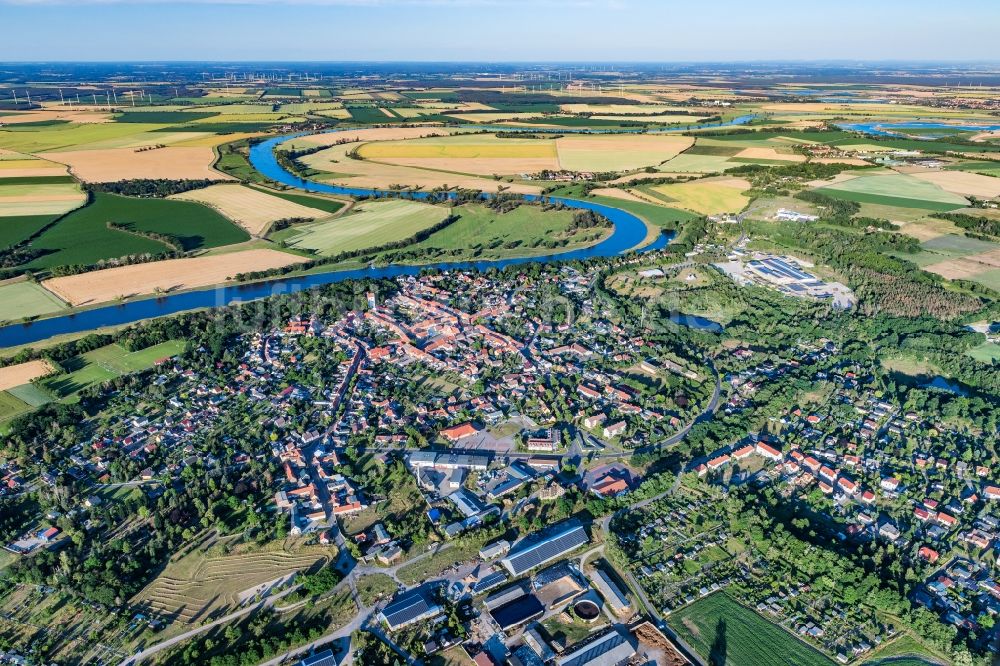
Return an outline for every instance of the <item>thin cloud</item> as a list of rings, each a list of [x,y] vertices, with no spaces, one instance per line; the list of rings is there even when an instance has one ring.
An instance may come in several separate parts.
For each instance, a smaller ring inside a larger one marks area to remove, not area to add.
[[[16,5],[24,7],[73,4],[106,5],[148,5],[173,4],[202,5],[302,5],[366,8],[379,8],[412,6],[441,7],[529,7],[548,6],[553,7],[618,9],[624,6],[626,0],[0,0],[0,5]]]

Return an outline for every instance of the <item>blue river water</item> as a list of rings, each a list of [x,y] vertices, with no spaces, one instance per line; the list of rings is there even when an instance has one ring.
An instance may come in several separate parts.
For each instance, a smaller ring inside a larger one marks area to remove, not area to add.
[[[904,130],[909,129],[926,130],[944,129],[968,131],[993,131],[1000,130],[1000,124],[989,124],[961,125],[930,121],[901,121],[896,122],[846,123],[838,123],[838,127],[846,131],[854,131],[879,136],[900,136],[901,132],[893,130]]]
[[[481,271],[531,263],[580,260],[617,256],[630,251],[663,249],[672,237],[662,233],[652,243],[640,248],[647,234],[646,225],[636,216],[624,210],[590,201],[559,197],[543,197],[546,201],[562,204],[570,208],[592,210],[607,217],[614,225],[611,235],[593,246],[550,255],[487,261],[444,262],[421,265],[392,265],[314,273],[139,299],[42,319],[0,327],[0,348],[39,342],[55,336],[89,331],[202,308],[219,307],[354,279],[376,279],[418,275],[427,268]],[[274,153],[276,145],[303,134],[277,136],[256,144],[250,149],[250,162],[258,171],[271,180],[305,191],[353,196],[382,197],[404,197],[425,201],[435,196],[428,192],[394,192],[342,187],[302,179],[288,171],[278,163]],[[670,131],[746,124],[755,116],[747,115],[725,122],[671,129]],[[579,132],[580,128],[562,129],[526,128],[535,132]],[[533,201],[543,199],[536,195],[523,195],[526,200]]]

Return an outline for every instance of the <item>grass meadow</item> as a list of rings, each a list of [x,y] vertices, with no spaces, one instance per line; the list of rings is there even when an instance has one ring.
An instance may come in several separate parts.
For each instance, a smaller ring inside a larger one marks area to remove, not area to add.
[[[90,386],[104,382],[126,374],[151,368],[157,360],[179,354],[183,350],[186,343],[180,340],[172,340],[135,352],[129,352],[120,346],[113,344],[90,351],[64,362],[63,367],[66,372],[48,377],[39,382],[41,388],[64,400],[72,400],[78,392]]]
[[[290,248],[312,250],[321,255],[333,255],[343,252],[378,246],[408,238],[418,232],[442,221],[450,213],[446,208],[405,200],[363,202],[357,205],[356,212],[336,219],[298,225],[272,236],[276,240],[283,240]]]

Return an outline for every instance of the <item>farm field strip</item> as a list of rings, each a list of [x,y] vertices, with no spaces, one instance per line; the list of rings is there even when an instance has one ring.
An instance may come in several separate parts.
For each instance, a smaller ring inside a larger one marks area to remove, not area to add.
[[[739,604],[724,592],[718,592],[695,602],[670,615],[671,626],[704,658],[712,658],[712,662],[732,666],[831,666],[835,663],[819,651],[763,617]]]
[[[399,200],[379,202],[364,202],[356,206],[352,214],[327,221],[294,227],[294,233],[284,237],[289,246],[301,249],[311,249],[320,254],[331,255],[343,252],[378,246],[404,239],[443,220],[449,213],[446,209],[412,201]]]
[[[58,312],[66,308],[66,304],[44,288],[33,282],[23,281],[0,285],[0,321],[16,321],[26,318],[31,318]]]
[[[52,278],[44,281],[42,285],[74,306],[109,302],[123,296],[127,297],[184,290],[224,283],[241,273],[279,268],[303,262],[303,258],[289,253],[270,249],[251,249],[209,256],[176,259],[104,269],[70,276]]]
[[[649,191],[663,196],[673,205],[699,213],[707,215],[723,213],[736,213],[744,209],[750,200],[742,193],[750,189],[750,182],[732,177],[715,180],[701,180],[688,183],[670,184],[653,186]]]
[[[280,219],[296,218],[317,219],[328,215],[324,211],[309,207],[268,194],[260,190],[237,184],[220,184],[171,196],[170,199],[198,202],[213,207],[254,236],[261,236],[272,223]]]
[[[85,388],[126,374],[151,368],[157,360],[175,355],[183,351],[186,342],[177,340],[169,341],[141,350],[130,352],[118,345],[114,344],[92,350],[62,363],[66,372],[49,376],[39,381],[42,389],[61,399],[69,399]]]
[[[5,391],[28,383],[51,374],[54,370],[52,366],[48,361],[42,360],[36,360],[0,368],[0,391]]]

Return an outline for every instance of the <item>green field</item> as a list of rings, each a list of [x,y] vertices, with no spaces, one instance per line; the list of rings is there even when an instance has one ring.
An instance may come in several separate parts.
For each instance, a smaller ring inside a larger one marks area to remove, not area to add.
[[[916,178],[900,174],[862,176],[829,186],[819,188],[815,191],[836,198],[864,203],[869,203],[937,211],[947,211],[966,206],[967,202],[964,198],[947,192],[933,184]]]
[[[380,108],[373,105],[366,105],[362,106],[348,106],[347,108],[351,115],[352,120],[360,123],[371,124],[384,124],[400,121],[383,113]]]
[[[124,145],[132,136],[161,129],[163,124],[129,123],[98,123],[82,124],[70,123],[43,127],[6,127],[0,130],[0,147],[26,153],[77,149],[87,147],[93,144],[102,143],[102,147],[113,147],[117,141]]]
[[[50,215],[33,215],[25,216],[0,217],[0,249],[19,243],[29,238],[54,220],[58,216]]]
[[[971,349],[966,353],[977,360],[987,364],[1000,361],[1000,344],[994,343],[984,343],[984,344]]]
[[[347,203],[323,197],[304,194],[297,194],[271,189],[269,188],[265,189],[257,188],[270,195],[305,206],[333,214],[339,212]]]
[[[452,209],[460,217],[457,221],[434,234],[426,240],[408,247],[407,251],[414,250],[432,256],[457,256],[465,254],[455,251],[470,249],[472,256],[477,258],[539,255],[568,250],[571,246],[580,246],[580,240],[593,234],[597,230],[586,230],[582,234],[568,234],[568,228],[575,214],[571,210],[547,211],[538,206],[522,205],[509,212],[500,214],[480,204],[465,204]]]
[[[176,355],[183,351],[186,343],[180,340],[173,340],[134,352],[129,352],[120,346],[114,344],[99,348],[70,359],[62,364],[66,372],[40,380],[41,387],[61,399],[71,399],[80,391],[87,387],[107,381],[126,374],[151,368],[159,359]]]
[[[250,239],[246,233],[213,209],[198,203],[174,200],[129,198],[105,193],[95,193],[90,204],[67,215],[32,243],[33,248],[46,252],[26,266],[41,269],[64,265],[89,265],[108,259],[141,254],[163,254],[171,249],[159,241],[137,235],[107,228],[108,222],[114,222],[139,232],[163,234],[172,237],[185,250],[204,249],[237,243]]]
[[[379,246],[411,237],[417,232],[435,225],[449,215],[449,209],[407,200],[363,202],[356,207],[358,212],[332,220],[309,224],[298,225],[274,235],[275,240],[284,240],[290,248],[313,250],[322,255],[334,255],[338,253]]]
[[[666,173],[719,173],[740,166],[740,163],[731,161],[729,157],[724,156],[701,154],[697,153],[693,154],[687,151],[657,167],[659,171]]]
[[[12,388],[7,391],[13,396],[33,407],[38,407],[52,401],[52,396],[34,384],[31,383]]]
[[[672,614],[668,620],[672,628],[686,640],[700,655],[714,663],[723,663],[733,666],[831,666],[834,662],[820,652],[756,613],[741,606],[723,591],[701,599]]]
[[[65,308],[66,304],[36,283],[28,281],[24,281],[0,285],[0,321],[18,321],[24,318],[35,317],[56,312]]]
[[[45,185],[74,183],[75,181],[72,176],[66,175],[55,175],[51,176],[40,176],[0,178],[0,186],[17,185]]]
[[[7,422],[19,416],[32,410],[32,407],[23,401],[6,391],[0,391],[0,424]]]
[[[170,124],[192,122],[214,117],[219,114],[208,112],[170,111],[134,111],[122,114],[116,117],[115,121],[119,123],[144,123],[153,124],[157,123]]]
[[[602,196],[588,196],[588,200],[625,210],[641,218],[651,225],[671,229],[676,228],[677,224],[701,217],[694,213],[665,206],[648,203],[631,201]]]
[[[989,252],[1000,249],[1000,244],[954,234],[945,234],[920,244],[923,249],[940,254],[955,257],[960,257]]]
[[[231,152],[227,152],[227,148],[224,146],[219,148],[219,158],[213,167],[244,182],[254,182],[265,183],[269,181],[250,165],[246,156],[235,150]]]

